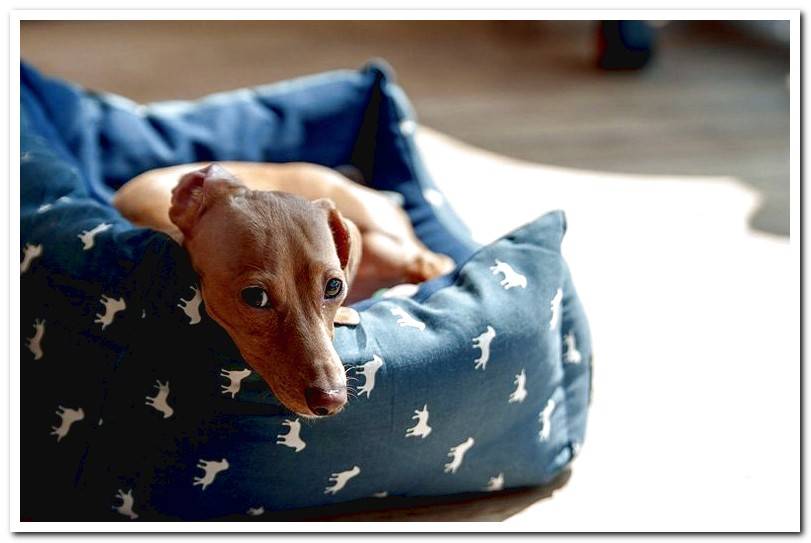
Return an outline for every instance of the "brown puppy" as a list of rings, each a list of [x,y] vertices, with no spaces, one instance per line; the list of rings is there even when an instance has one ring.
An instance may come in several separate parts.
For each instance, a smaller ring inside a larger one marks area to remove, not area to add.
[[[332,170],[311,164],[265,164],[228,162],[226,166],[193,164],[150,171],[131,180],[116,193],[114,204],[131,222],[166,232],[185,247],[200,278],[202,294],[208,314],[229,333],[246,361],[262,376],[282,403],[301,416],[323,416],[338,413],[346,403],[346,380],[343,366],[333,346],[334,322],[355,323],[358,314],[341,307],[357,277],[361,298],[378,288],[404,282],[420,282],[451,270],[454,265],[449,258],[429,252],[417,239],[404,212],[385,197],[352,182]]]

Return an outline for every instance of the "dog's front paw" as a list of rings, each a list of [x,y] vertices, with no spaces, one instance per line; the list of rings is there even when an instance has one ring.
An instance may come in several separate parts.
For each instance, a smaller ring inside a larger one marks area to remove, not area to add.
[[[352,326],[359,324],[360,320],[360,316],[357,311],[349,307],[340,307],[336,312],[334,323],[339,325]]]
[[[406,269],[406,277],[409,282],[417,283],[429,280],[448,273],[454,269],[455,265],[454,261],[449,257],[443,254],[435,253],[426,250],[418,253]]]

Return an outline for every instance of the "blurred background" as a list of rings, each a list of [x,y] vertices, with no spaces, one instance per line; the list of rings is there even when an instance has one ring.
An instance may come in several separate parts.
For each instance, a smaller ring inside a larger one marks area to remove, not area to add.
[[[226,21],[24,21],[21,25],[21,57],[45,73],[140,102],[183,99],[340,68],[358,69],[370,58],[385,58],[412,102],[419,121],[415,136],[427,167],[447,199],[480,242],[488,242],[551,209],[564,209],[569,222],[563,250],[590,321],[595,352],[594,391],[587,438],[563,489],[528,489],[446,506],[424,503],[379,514],[346,510],[307,517],[352,520],[509,520],[526,530],[778,530],[799,528],[799,301],[796,263],[789,241],[789,21]]]
[[[788,21],[694,21],[610,23],[608,29],[593,21],[78,21],[21,23],[21,56],[45,72],[69,79],[91,88],[121,94],[140,102],[199,97],[212,92],[266,83],[337,68],[358,68],[371,57],[383,58],[390,64],[415,107],[421,123],[472,144],[503,155],[539,163],[610,172],[680,175],[729,175],[743,181],[758,192],[762,199],[750,222],[755,229],[788,236],[789,170]]]

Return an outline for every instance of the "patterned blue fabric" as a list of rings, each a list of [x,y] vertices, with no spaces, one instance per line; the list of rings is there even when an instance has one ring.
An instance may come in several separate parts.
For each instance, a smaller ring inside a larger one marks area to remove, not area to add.
[[[562,213],[550,213],[485,247],[478,247],[437,190],[423,166],[411,135],[414,118],[407,101],[385,68],[373,64],[358,72],[336,72],[280,84],[230,92],[197,101],[140,106],[120,97],[98,94],[46,77],[24,64],[21,69],[22,497],[24,520],[201,520],[225,518],[260,519],[265,512],[379,496],[425,496],[541,484],[550,481],[571,461],[584,436],[590,385],[591,345],[587,323],[559,248],[566,224]],[[425,284],[410,298],[377,298],[359,303],[360,325],[337,328],[335,345],[359,393],[339,416],[317,421],[301,420],[285,409],[244,362],[227,334],[207,316],[196,289],[197,279],[182,248],[162,234],[133,227],[109,204],[112,193],[131,177],[151,168],[200,160],[310,161],[330,166],[355,165],[376,188],[400,192],[417,233],[431,249],[451,255],[459,265],[453,273]]]

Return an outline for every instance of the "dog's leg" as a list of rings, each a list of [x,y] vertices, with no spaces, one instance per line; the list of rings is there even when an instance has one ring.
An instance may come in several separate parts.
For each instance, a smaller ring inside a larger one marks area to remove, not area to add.
[[[432,252],[418,243],[392,237],[382,232],[371,230],[363,233],[363,252],[364,258],[358,276],[364,279],[376,277],[386,281],[417,283],[425,281],[451,271],[454,266],[453,260],[445,255]]]

